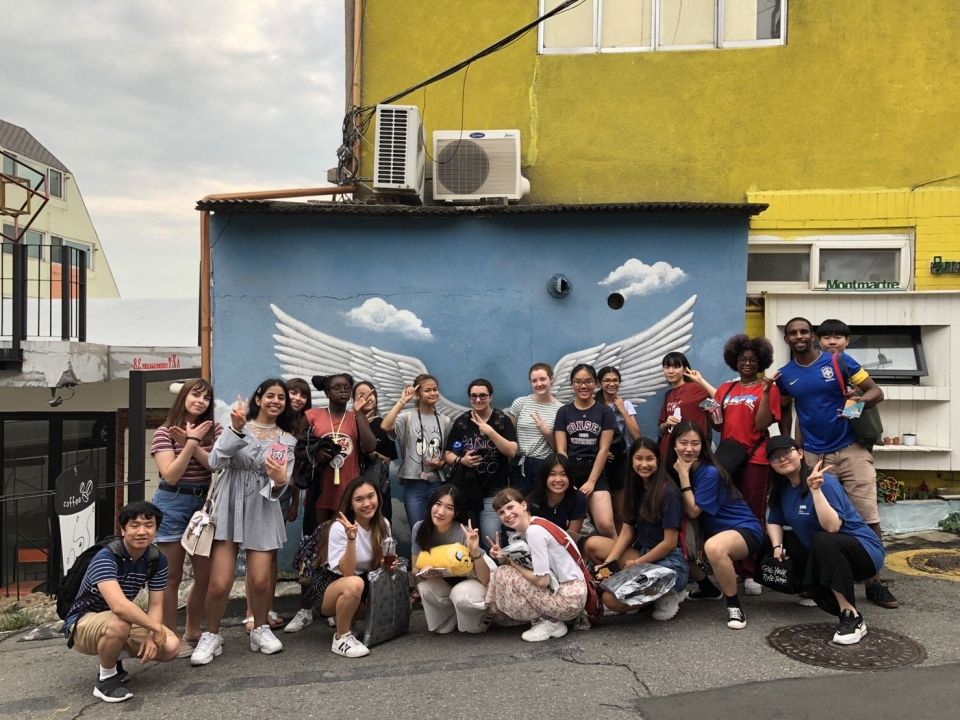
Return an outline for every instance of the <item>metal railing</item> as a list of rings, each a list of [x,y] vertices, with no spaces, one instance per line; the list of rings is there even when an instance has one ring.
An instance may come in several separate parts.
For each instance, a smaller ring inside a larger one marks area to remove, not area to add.
[[[87,255],[84,250],[63,245],[10,243],[4,241],[0,258],[0,341],[4,341],[6,359],[18,360],[22,358],[20,350],[22,341],[35,339],[42,340],[85,341],[87,333]]]

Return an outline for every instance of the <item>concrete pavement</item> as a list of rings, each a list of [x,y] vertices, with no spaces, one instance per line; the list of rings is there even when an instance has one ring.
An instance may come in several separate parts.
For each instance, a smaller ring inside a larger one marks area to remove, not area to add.
[[[829,670],[795,661],[771,648],[765,638],[775,628],[799,623],[832,622],[823,612],[797,606],[792,598],[769,592],[743,600],[749,623],[743,631],[727,630],[722,602],[684,603],[678,616],[667,624],[653,621],[648,614],[613,619],[588,631],[572,631],[564,638],[534,645],[521,641],[519,628],[495,629],[483,636],[426,634],[422,612],[414,612],[411,634],[374,648],[370,656],[352,661],[330,653],[331,630],[319,622],[297,635],[278,634],[286,645],[282,653],[269,657],[249,652],[242,627],[226,628],[224,654],[207,667],[193,668],[184,660],[141,668],[131,660],[133,700],[110,706],[91,697],[97,662],[67,650],[62,640],[18,642],[19,632],[0,640],[0,718],[129,718],[131,712],[166,718],[408,718],[482,717],[707,718],[749,717],[952,718],[960,704],[960,684],[955,681],[960,664],[960,581],[899,574],[888,570],[883,572],[902,604],[898,610],[885,610],[862,601],[867,625],[905,634],[926,647],[927,659],[910,668],[868,673]],[[278,609],[289,617],[296,610],[295,598],[279,598]],[[896,547],[931,546],[929,538],[896,542]],[[229,614],[241,615],[242,605],[234,600]]]

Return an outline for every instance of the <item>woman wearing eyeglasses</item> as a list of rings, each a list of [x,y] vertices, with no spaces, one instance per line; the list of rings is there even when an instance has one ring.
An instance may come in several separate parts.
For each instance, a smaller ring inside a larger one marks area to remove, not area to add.
[[[509,460],[517,454],[518,448],[515,426],[504,413],[492,407],[493,387],[489,380],[478,378],[469,383],[468,388],[471,410],[462,414],[454,421],[445,445],[445,459],[448,465],[454,466],[453,478],[458,478],[458,488],[464,495],[466,507],[479,529],[482,537],[495,537],[500,527],[499,517],[493,506],[493,496],[509,484]]]
[[[605,468],[617,423],[614,413],[608,406],[596,399],[597,372],[590,364],[580,364],[574,367],[570,377],[575,401],[561,407],[557,413],[554,426],[557,454],[567,456],[571,462],[573,484],[587,497],[592,521],[598,533],[609,538],[615,538],[614,517],[609,483],[605,475]]]

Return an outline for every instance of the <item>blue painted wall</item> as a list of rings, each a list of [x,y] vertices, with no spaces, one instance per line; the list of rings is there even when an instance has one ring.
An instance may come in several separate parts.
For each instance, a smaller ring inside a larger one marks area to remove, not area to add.
[[[440,381],[441,392],[451,400],[466,405],[466,382],[481,375],[493,381],[498,407],[529,391],[525,370],[535,361],[555,362],[565,354],[604,342],[617,341],[645,329],[696,293],[690,362],[716,384],[734,374],[722,363],[721,346],[730,335],[743,330],[743,296],[746,279],[747,217],[730,214],[616,212],[612,213],[521,215],[475,218],[418,217],[364,218],[336,216],[244,215],[216,214],[213,219],[214,317],[213,370],[217,397],[229,400],[239,393],[248,394],[261,378],[282,372],[273,350],[274,319],[270,303],[320,331],[358,344],[418,357]],[[687,275],[678,284],[640,296],[628,297],[623,310],[609,310],[605,299],[618,285],[600,286],[599,282],[631,257],[651,265],[661,260]],[[415,313],[433,339],[411,338],[395,332],[378,332],[351,324],[345,314],[372,298],[382,298],[397,308]],[[553,273],[564,273],[574,286],[569,297],[554,300],[545,289]],[[637,408],[642,429],[653,431],[659,400]]]

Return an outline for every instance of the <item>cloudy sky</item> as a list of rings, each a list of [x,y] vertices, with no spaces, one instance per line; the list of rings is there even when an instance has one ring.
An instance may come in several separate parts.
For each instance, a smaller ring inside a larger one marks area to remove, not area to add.
[[[195,297],[198,288],[199,220],[193,204],[206,193],[326,185],[326,170],[335,165],[343,108],[343,3],[339,0],[90,0],[72,3],[55,0],[0,0],[0,62],[4,77],[0,118],[26,128],[70,169],[74,175],[110,261],[123,297]]]

